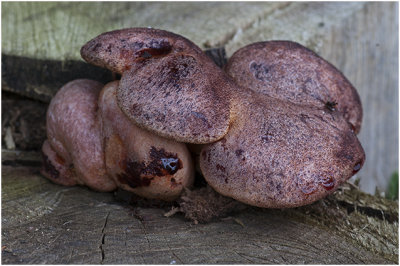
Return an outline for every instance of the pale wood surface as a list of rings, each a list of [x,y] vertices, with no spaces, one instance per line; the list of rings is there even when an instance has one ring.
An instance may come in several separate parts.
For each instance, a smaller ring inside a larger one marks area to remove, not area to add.
[[[98,193],[83,187],[64,187],[56,185],[45,179],[38,173],[40,162],[40,153],[28,152],[17,153],[2,151],[2,263],[9,264],[166,264],[174,263],[181,264],[213,264],[217,263],[230,264],[265,264],[379,264],[396,263],[398,259],[398,221],[397,203],[378,198],[370,197],[347,186],[327,199],[306,207],[284,210],[265,209],[249,207],[224,219],[218,219],[211,223],[195,225],[178,214],[168,218],[163,215],[170,209],[160,208],[137,207],[118,202],[112,193]]]

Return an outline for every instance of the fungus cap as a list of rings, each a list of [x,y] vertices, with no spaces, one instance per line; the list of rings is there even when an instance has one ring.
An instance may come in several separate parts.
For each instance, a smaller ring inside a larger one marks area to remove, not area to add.
[[[205,147],[200,155],[200,166],[207,182],[220,193],[246,203],[261,207],[295,207],[311,203],[331,193],[340,185],[361,169],[365,159],[365,153],[355,134],[360,130],[362,114],[361,102],[355,89],[339,71],[330,64],[309,50],[296,43],[283,41],[273,41],[252,44],[238,50],[229,60],[225,69],[241,89],[233,91],[232,106],[233,119],[227,135],[222,139]]]
[[[82,47],[81,52],[83,58],[90,63],[107,68],[122,75],[117,94],[118,104],[124,113],[139,126],[151,131],[161,136],[174,139],[181,142],[194,143],[207,143],[215,141],[223,137],[227,133],[230,119],[230,108],[229,91],[230,87],[235,86],[222,70],[217,67],[195,44],[180,36],[166,31],[144,28],[132,28],[105,33],[95,38]]]
[[[360,98],[356,90],[343,74],[331,64],[310,50],[297,43],[289,41],[268,41],[250,44],[240,49],[233,54],[226,66],[227,73],[240,85],[260,93],[276,98],[299,104],[338,110],[352,126],[356,134],[360,131],[362,119],[362,108]]]
[[[338,113],[329,113],[320,108],[299,105],[251,92],[242,94],[236,106],[237,115],[227,135],[222,139],[214,143],[206,145],[203,149],[200,156],[200,166],[206,180],[217,192],[248,204],[261,207],[272,208],[294,207],[308,204],[324,197],[332,192],[361,168],[365,159],[364,152],[356,136],[350,129],[346,120]]]

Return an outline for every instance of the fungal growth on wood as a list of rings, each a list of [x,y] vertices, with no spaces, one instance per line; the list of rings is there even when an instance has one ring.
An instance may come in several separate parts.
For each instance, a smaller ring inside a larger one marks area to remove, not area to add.
[[[158,136],[138,127],[127,118],[118,107],[116,100],[116,90],[118,86],[118,81],[112,82],[104,86],[97,82],[89,80],[75,80],[63,86],[52,100],[47,113],[47,137],[42,150],[45,160],[44,167],[42,173],[54,182],[64,185],[82,184],[99,191],[112,191],[119,187],[144,197],[157,199],[172,200],[178,197],[184,187],[190,187],[193,181],[194,172],[190,153],[184,144]],[[162,163],[166,159],[169,163]]]
[[[251,205],[269,208],[295,207],[311,203],[328,195],[361,169],[365,159],[364,151],[356,135],[361,129],[362,107],[357,91],[337,69],[314,53],[297,43],[285,41],[260,42],[243,47],[232,56],[223,70],[218,67],[193,43],[181,36],[165,31],[146,28],[131,28],[101,34],[82,47],[81,55],[89,63],[106,68],[121,75],[121,80],[112,82],[104,86],[94,81],[78,80],[66,84],[51,101],[47,116],[47,139],[43,146],[44,163],[43,174],[55,182],[66,185],[84,184],[99,191],[110,191],[118,187],[131,191],[143,197],[170,200],[177,198],[184,187],[190,187],[194,178],[193,150],[199,154],[199,169],[209,185],[221,194]]]

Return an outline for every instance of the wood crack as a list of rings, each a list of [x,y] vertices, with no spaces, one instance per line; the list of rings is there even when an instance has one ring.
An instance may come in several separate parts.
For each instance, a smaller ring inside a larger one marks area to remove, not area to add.
[[[103,227],[101,231],[102,234],[101,239],[101,243],[99,247],[99,248],[101,252],[101,260],[100,264],[104,264],[105,254],[103,246],[105,243],[105,235],[106,237],[105,229],[107,225],[109,216],[110,214],[110,212],[108,212],[106,217],[105,220]]]

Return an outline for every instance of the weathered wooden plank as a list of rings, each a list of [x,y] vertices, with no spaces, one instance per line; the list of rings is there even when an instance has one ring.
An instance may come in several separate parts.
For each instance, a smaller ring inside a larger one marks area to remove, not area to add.
[[[53,184],[39,174],[38,167],[33,165],[31,161],[40,161],[39,153],[23,153],[2,152],[2,263],[7,264],[150,264],[188,263],[255,264],[267,263],[280,264],[345,264],[349,263],[362,264],[395,263],[398,259],[398,203],[381,199],[369,198],[364,194],[345,187],[333,196],[309,206],[284,210],[263,209],[250,207],[232,214],[231,216],[205,224],[194,224],[178,214],[168,218],[164,216],[169,208],[160,208],[140,207],[117,201],[113,193],[98,193],[83,187],[75,187],[67,188]],[[381,217],[369,211],[379,208],[387,216]],[[19,163],[3,165],[17,158]],[[350,213],[349,205],[355,207]],[[365,208],[364,213],[357,205]]]
[[[80,60],[79,50],[82,45],[94,37],[106,31],[128,27],[151,27],[169,30],[187,37],[203,48],[220,46],[235,33],[238,27],[245,27],[255,21],[256,19],[287,5],[289,3],[222,3],[212,2],[204,3],[174,2],[165,3],[160,2],[148,3],[84,3],[34,3],[30,2],[14,3],[2,3],[2,20],[8,23],[2,23],[2,52],[6,54],[35,58],[61,60]]]
[[[341,27],[335,27],[327,41],[328,45],[320,52],[325,55],[342,70],[359,90],[364,109],[363,128],[359,135],[367,156],[364,167],[359,173],[361,180],[360,185],[363,190],[371,193],[375,193],[375,186],[381,191],[387,190],[388,181],[393,172],[399,169],[399,152],[398,148],[399,116],[398,65],[399,30],[398,25],[398,3],[371,3],[367,5],[351,19],[346,19]],[[334,48],[337,46],[345,48],[340,50]],[[351,56],[352,60],[345,60]]]
[[[51,100],[59,88],[71,80],[83,78],[97,80],[103,83],[107,83],[113,80],[112,72],[87,64],[79,60],[71,60],[65,61],[31,58],[2,54],[2,89],[8,91],[47,103]]]
[[[3,148],[9,149],[26,150],[39,150],[46,137],[46,112],[48,104],[36,101],[12,94],[3,92],[2,95],[2,135],[5,140],[3,143]]]

